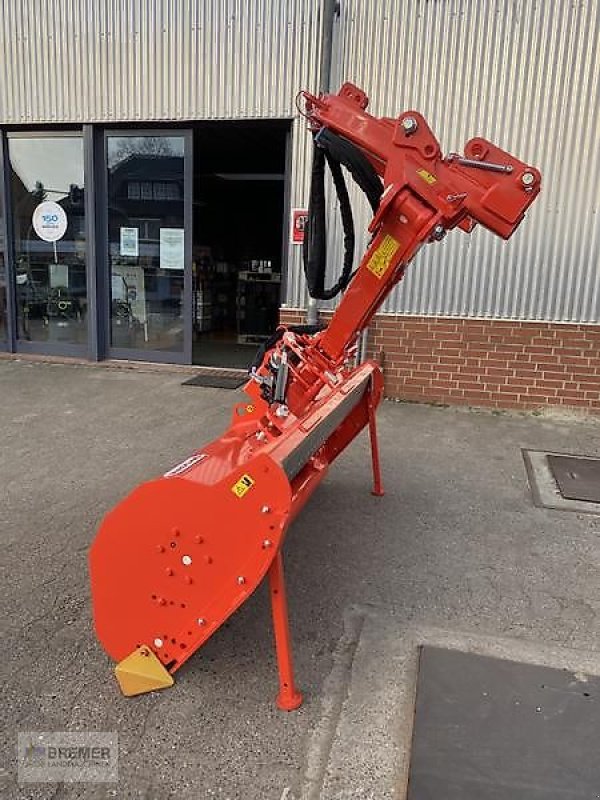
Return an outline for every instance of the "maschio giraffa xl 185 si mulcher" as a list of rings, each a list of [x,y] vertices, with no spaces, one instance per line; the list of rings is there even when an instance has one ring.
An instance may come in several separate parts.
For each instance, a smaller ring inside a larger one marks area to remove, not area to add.
[[[346,83],[336,95],[315,96],[303,91],[299,97],[314,138],[315,148],[305,256],[306,279],[313,297],[328,298],[343,290],[343,296],[328,325],[321,330],[304,327],[280,329],[260,354],[245,390],[247,401],[235,405],[230,426],[219,439],[201,447],[163,475],[140,486],[106,515],[91,549],[90,562],[95,628],[102,646],[117,661],[116,672],[122,691],[129,696],[173,684],[172,676],[268,576],[279,671],[278,705],[287,711],[297,708],[303,700],[294,683],[281,550],[288,527],[323,479],[333,461],[365,427],[369,427],[375,494],[382,495],[374,414],[382,394],[382,373],[376,362],[356,363],[356,342],[422,245],[436,246],[454,227],[470,234],[476,224],[507,240],[515,231],[540,189],[540,172],[480,137],[468,141],[463,155],[442,156],[440,146],[424,118],[413,110],[394,118],[376,118],[367,113],[368,98],[359,88]],[[325,210],[324,167],[330,169],[340,203],[346,254],[338,282],[325,288]],[[357,268],[353,271],[354,227],[343,171],[348,171],[369,199],[374,215],[369,228],[373,238]]]

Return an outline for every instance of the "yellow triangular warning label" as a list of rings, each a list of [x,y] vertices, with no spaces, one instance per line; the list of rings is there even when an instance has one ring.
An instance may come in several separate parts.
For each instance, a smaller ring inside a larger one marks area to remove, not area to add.
[[[115,666],[115,673],[122,693],[126,696],[132,696],[172,686],[175,681],[149,647],[141,646]]]

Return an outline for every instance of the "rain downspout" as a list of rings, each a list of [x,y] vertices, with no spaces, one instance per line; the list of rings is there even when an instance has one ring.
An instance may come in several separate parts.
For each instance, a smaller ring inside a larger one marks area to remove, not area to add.
[[[333,34],[335,18],[339,16],[340,10],[339,0],[323,0],[323,20],[321,54],[319,70],[320,77],[319,88],[319,93],[324,94],[330,92],[331,86],[331,74],[333,43]],[[307,309],[306,322],[311,325],[317,324],[319,320],[318,306],[316,298],[309,297]]]

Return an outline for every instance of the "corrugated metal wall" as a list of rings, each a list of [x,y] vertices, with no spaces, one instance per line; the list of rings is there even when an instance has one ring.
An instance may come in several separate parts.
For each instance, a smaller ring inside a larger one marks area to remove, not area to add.
[[[310,137],[295,112],[294,99],[300,88],[318,89],[321,33],[321,3],[316,0],[4,0],[0,7],[0,125],[72,122],[161,122],[172,120],[262,118],[295,118],[292,134],[291,206],[302,206],[308,196]],[[295,297],[304,293],[299,247],[290,247],[288,292]]]
[[[482,134],[542,168],[545,186],[523,226],[508,244],[479,229],[471,238],[454,231],[440,246],[423,249],[385,308],[391,312],[600,322],[600,238],[598,220],[600,130],[599,87],[600,10],[595,0],[342,0],[334,51],[333,86],[350,79],[367,90],[375,115],[392,115],[411,106],[425,113],[446,151],[459,149],[471,135]],[[294,116],[293,98],[300,87],[317,88],[322,3],[312,0],[6,0],[0,7],[0,123],[151,121]],[[291,206],[305,206],[308,195],[310,149],[305,127],[296,117],[293,128]],[[306,304],[299,249],[291,246],[287,298],[289,305]],[[364,232],[369,216],[364,203],[356,224]],[[330,263],[341,261],[338,235]]]
[[[7,123],[150,121],[293,116],[294,95],[308,81],[315,83],[320,33],[320,3],[309,0],[6,0],[0,4],[0,121]]]
[[[424,248],[410,268],[407,276],[386,304],[386,310],[403,313],[600,322],[600,222],[598,214],[600,191],[600,12],[597,0],[395,0],[342,0],[334,70],[334,84],[350,80],[367,90],[371,114],[394,116],[403,109],[414,108],[426,115],[445,152],[459,150],[472,135],[482,135],[542,169],[543,190],[520,229],[507,244],[481,229],[469,237],[454,231],[440,245]],[[356,230],[365,230],[369,216],[365,203]],[[341,254],[338,245],[331,262],[339,265]],[[302,304],[303,297],[295,296],[289,302]]]

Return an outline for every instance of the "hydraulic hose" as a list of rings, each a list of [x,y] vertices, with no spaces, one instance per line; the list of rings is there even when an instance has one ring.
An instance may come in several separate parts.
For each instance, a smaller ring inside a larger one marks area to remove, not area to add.
[[[374,212],[378,207],[383,189],[380,179],[372,166],[360,150],[347,140],[323,128],[315,136],[308,219],[304,242],[304,269],[310,295],[314,298],[328,300],[345,290],[352,277],[352,267],[354,255],[355,235],[351,205],[341,165],[345,167],[366,196]],[[326,261],[327,256],[325,205],[325,166],[326,162],[330,170],[339,203],[344,237],[344,255],[341,273],[335,284],[329,288],[325,288]]]

